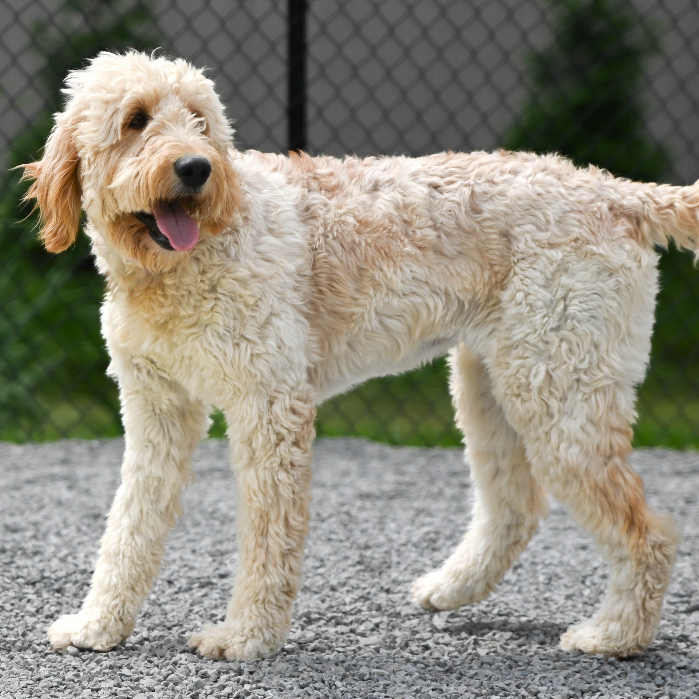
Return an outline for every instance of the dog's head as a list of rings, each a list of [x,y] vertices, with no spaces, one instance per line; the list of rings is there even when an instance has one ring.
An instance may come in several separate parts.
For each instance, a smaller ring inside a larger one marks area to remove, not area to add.
[[[25,198],[35,199],[41,214],[41,238],[49,252],[61,252],[75,241],[83,208],[104,244],[151,270],[167,269],[177,265],[202,236],[220,233],[231,223],[238,202],[238,182],[229,157],[233,133],[211,81],[183,60],[172,61],[135,52],[119,55],[105,52],[96,56],[85,69],[71,72],[66,81],[67,102],[63,112],[55,115],[55,123],[40,161],[25,165],[25,178],[34,180]]]

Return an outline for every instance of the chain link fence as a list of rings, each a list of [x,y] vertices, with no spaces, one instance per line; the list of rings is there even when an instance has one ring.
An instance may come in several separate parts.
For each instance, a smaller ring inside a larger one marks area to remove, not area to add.
[[[4,182],[0,192],[0,377],[0,438],[19,441],[119,435],[117,388],[104,375],[107,361],[97,316],[104,285],[93,269],[85,240],[62,256],[50,257],[37,244],[29,211],[19,203],[24,187],[11,167],[36,158],[51,126],[50,114],[60,108],[60,87],[67,71],[102,49],[157,48],[208,68],[235,123],[238,147],[277,151],[300,147],[313,154],[425,154],[443,150],[489,150],[500,147],[562,152],[582,164],[593,162],[625,177],[685,184],[699,179],[699,6],[691,0],[322,0],[187,3],[182,0],[4,0],[0,13],[0,155]],[[699,445],[699,275],[688,256],[671,250],[661,260],[663,280],[650,373],[640,392],[637,444]],[[319,409],[318,434],[359,434],[395,443],[458,444],[442,361],[402,376],[371,381],[349,394],[329,401]],[[222,419],[217,415],[212,432],[222,434]]]

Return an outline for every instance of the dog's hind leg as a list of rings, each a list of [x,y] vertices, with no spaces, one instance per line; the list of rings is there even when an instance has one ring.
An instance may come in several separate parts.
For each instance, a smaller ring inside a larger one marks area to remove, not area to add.
[[[544,264],[539,256],[529,278],[513,279],[508,308],[488,360],[496,396],[512,425],[523,435],[534,476],[594,538],[610,565],[608,591],[600,610],[593,618],[569,629],[562,639],[562,648],[606,655],[629,656],[649,646],[660,618],[663,597],[670,579],[678,538],[672,519],[653,512],[646,503],[642,480],[629,465],[636,386],[643,377],[650,348],[656,270],[650,259],[633,260],[634,248],[629,245],[619,249],[615,259],[588,249],[579,257],[571,255],[556,268],[556,282],[537,287]]]
[[[165,539],[180,512],[180,499],[183,488],[191,478],[190,458],[197,444],[206,433],[207,421],[205,407],[198,401],[192,401],[182,387],[160,374],[156,366],[146,359],[114,357],[112,364],[119,379],[123,418],[126,437],[121,483],[110,511],[90,589],[79,613],[60,617],[49,629],[49,638],[54,648],[63,649],[71,645],[103,651],[113,647],[130,635],[143,600],[150,590],[163,558]]]
[[[311,475],[311,445],[314,435],[313,425],[315,414],[310,391],[282,389],[278,394],[266,397],[259,388],[254,399],[244,400],[233,410],[226,411],[232,443],[231,448],[238,487],[238,568],[232,597],[223,623],[191,636],[190,645],[203,655],[211,658],[252,659],[277,651],[286,639],[290,627],[292,605],[300,583],[303,549],[309,518]]]
[[[586,395],[570,396],[569,406],[575,405],[574,414],[562,415],[556,421],[532,430],[527,438],[535,474],[553,496],[563,504],[577,522],[591,533],[611,568],[607,593],[600,609],[593,618],[569,629],[562,637],[561,644],[564,649],[605,655],[628,656],[644,650],[651,642],[660,618],[663,597],[670,579],[678,538],[673,520],[652,511],[645,501],[643,482],[626,461],[631,449],[631,429],[626,419],[616,409],[625,402],[611,386]]]
[[[488,596],[502,577],[526,546],[536,530],[539,520],[548,511],[545,491],[533,478],[522,439],[508,423],[501,408],[495,401],[488,372],[481,359],[462,345],[452,353],[450,360],[452,372],[450,385],[455,405],[457,423],[465,435],[467,461],[470,465],[475,492],[471,524],[463,540],[441,568],[420,578],[413,584],[412,597],[419,605],[434,609],[449,609],[481,600]]]

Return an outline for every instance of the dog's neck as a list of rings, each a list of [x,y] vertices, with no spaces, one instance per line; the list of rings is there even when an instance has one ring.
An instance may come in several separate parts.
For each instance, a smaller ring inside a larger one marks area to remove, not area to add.
[[[105,278],[110,290],[120,289],[127,292],[131,290],[145,290],[162,282],[162,273],[148,271],[135,260],[128,259],[105,243],[104,239],[89,221],[85,231],[91,239],[92,252],[95,258],[95,263],[98,270]]]

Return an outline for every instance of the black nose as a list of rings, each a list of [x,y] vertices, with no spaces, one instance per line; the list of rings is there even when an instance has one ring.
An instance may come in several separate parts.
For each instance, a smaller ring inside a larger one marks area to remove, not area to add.
[[[210,175],[212,168],[210,163],[207,158],[197,155],[188,155],[180,158],[175,162],[174,167],[176,173],[181,182],[187,186],[193,188],[199,188],[206,182]]]

